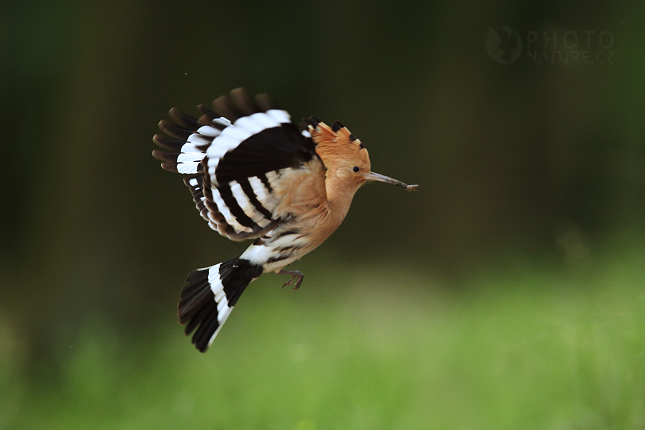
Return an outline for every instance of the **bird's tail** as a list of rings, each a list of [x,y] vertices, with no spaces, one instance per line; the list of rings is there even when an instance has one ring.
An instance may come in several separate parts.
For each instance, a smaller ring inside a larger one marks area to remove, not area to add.
[[[178,316],[181,324],[187,324],[184,332],[188,335],[195,331],[191,341],[200,352],[205,352],[211,344],[229,315],[240,296],[248,285],[263,273],[263,268],[244,259],[237,257],[228,261],[209,267],[197,270],[189,274],[181,293],[181,299],[178,305]]]

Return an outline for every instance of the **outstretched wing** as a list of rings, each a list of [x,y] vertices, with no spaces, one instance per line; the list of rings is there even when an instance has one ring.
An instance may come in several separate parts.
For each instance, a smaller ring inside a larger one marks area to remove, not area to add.
[[[173,108],[169,114],[175,123],[163,120],[158,125],[165,134],[156,134],[152,140],[165,151],[155,149],[152,156],[162,161],[163,169],[187,175],[184,181],[190,190],[198,210],[212,229],[233,240],[258,238],[290,217],[289,205],[294,196],[284,187],[294,176],[307,178],[315,194],[325,196],[325,167],[316,153],[314,144],[308,131],[300,131],[291,123],[289,114],[273,105],[266,95],[257,95],[254,100],[248,97],[243,89],[239,88],[213,102],[214,111],[201,105],[197,107],[202,115],[198,120]]]

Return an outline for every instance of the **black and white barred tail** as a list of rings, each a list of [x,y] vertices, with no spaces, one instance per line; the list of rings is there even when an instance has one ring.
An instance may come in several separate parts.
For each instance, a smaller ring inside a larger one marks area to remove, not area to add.
[[[178,305],[178,316],[181,324],[186,324],[185,332],[187,336],[194,332],[192,342],[200,352],[205,352],[213,341],[246,287],[263,273],[263,267],[253,264],[248,260],[237,257],[228,261],[209,267],[197,270],[188,275],[186,283],[181,292],[181,299]]]

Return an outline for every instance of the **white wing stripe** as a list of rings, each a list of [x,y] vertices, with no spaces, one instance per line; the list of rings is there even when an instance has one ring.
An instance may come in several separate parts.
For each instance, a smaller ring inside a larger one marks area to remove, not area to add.
[[[249,177],[249,182],[258,200],[268,211],[273,212],[273,211],[277,205],[277,200],[269,191],[261,180],[257,177]]]
[[[220,117],[212,120],[212,122],[223,126],[226,127],[230,126],[231,125],[231,121],[224,117]]]
[[[251,136],[251,132],[231,126],[223,130],[222,134],[214,139],[213,144],[210,145],[207,150],[209,173],[213,182],[216,182],[215,177],[215,171],[221,157],[229,151],[235,148],[243,141]]]
[[[183,153],[183,152],[178,156],[177,161],[179,163],[196,162],[200,162],[204,157],[204,153],[193,153],[195,152],[187,153]]]
[[[265,174],[271,186],[274,187],[274,185],[279,178],[279,177],[282,172],[280,171],[279,170],[277,174],[276,171],[270,171]]]
[[[261,213],[257,211],[247,195],[242,188],[240,184],[236,181],[232,181],[227,185],[229,185],[232,193],[238,204],[242,209],[245,214],[254,222],[264,228],[270,221],[265,218]]]
[[[185,153],[197,153],[202,154],[202,158],[204,155],[205,151],[201,150],[200,150],[192,143],[185,143],[181,148],[180,152]]]
[[[201,126],[196,132],[202,135],[212,137],[218,136],[221,132],[222,131],[214,127],[208,126]]]
[[[265,113],[261,112],[246,116],[240,118],[226,128],[215,138],[206,151],[208,158],[208,172],[213,183],[217,184],[215,176],[217,166],[221,158],[228,152],[236,148],[239,144],[253,135],[261,132],[269,128],[277,127],[281,123],[290,123],[290,116],[285,110],[272,109]],[[222,118],[213,120],[217,122]]]
[[[251,186],[259,201],[264,205],[264,202],[267,198],[269,196],[268,191],[265,186],[260,179],[256,176],[249,178],[249,182]]]
[[[249,131],[253,134],[261,132],[265,129],[274,127],[279,126],[277,122],[268,120],[269,118],[266,114],[262,113],[255,113],[254,115],[239,118],[234,124],[235,127],[239,127]]]
[[[212,139],[203,136],[197,133],[193,133],[188,137],[187,141],[188,143],[192,143],[198,145],[206,145],[211,143]]]
[[[266,112],[266,113],[279,123],[290,123],[290,116],[288,112],[284,110],[275,109],[271,109]]]
[[[185,163],[178,163],[177,165],[177,169],[178,173],[183,174],[191,174],[198,173],[198,167],[199,163],[197,162],[187,162]]]
[[[232,227],[237,231],[251,232],[251,229],[242,225],[237,221],[236,217],[232,214],[227,206],[222,199],[218,189],[214,188],[213,187],[212,192],[213,198],[220,212],[225,218],[228,224]],[[215,221],[212,217],[211,220]],[[210,212],[209,215],[210,218]]]

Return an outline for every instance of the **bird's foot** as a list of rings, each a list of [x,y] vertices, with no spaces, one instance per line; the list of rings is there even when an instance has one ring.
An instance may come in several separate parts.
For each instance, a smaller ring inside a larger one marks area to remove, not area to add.
[[[280,275],[292,275],[292,276],[289,281],[288,281],[281,287],[283,288],[288,285],[292,285],[293,283],[293,288],[294,290],[298,290],[303,281],[304,277],[304,276],[301,272],[297,270],[293,271],[288,271],[282,270],[277,273]]]

